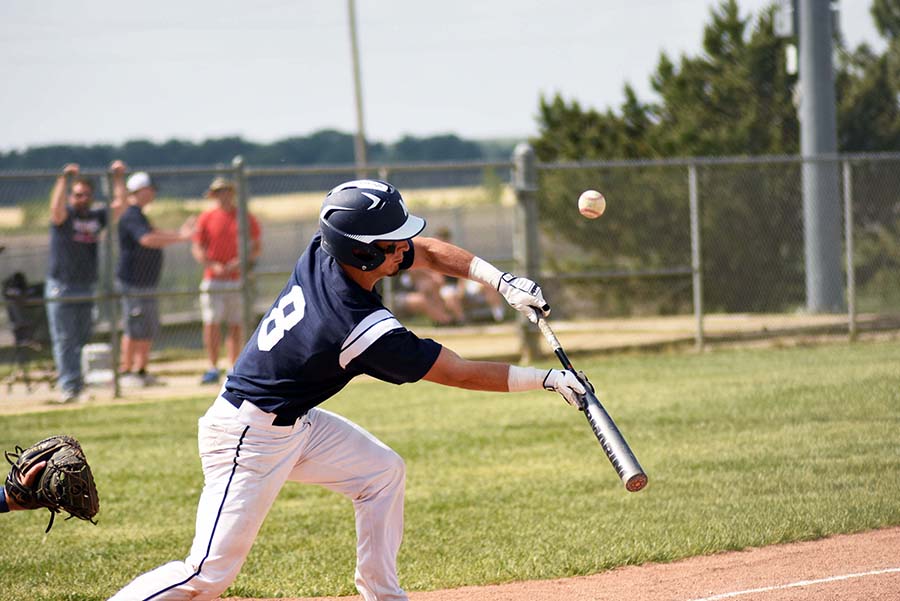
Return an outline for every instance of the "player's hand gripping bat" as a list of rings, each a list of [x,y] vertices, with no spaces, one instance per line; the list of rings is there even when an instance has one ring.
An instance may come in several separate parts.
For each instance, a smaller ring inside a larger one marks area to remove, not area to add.
[[[580,400],[580,409],[584,412],[593,432],[627,490],[633,493],[642,490],[648,482],[647,476],[614,422],[598,399],[589,383],[583,381],[586,392]],[[538,314],[538,326],[564,368],[579,377],[558,340],[544,317]]]

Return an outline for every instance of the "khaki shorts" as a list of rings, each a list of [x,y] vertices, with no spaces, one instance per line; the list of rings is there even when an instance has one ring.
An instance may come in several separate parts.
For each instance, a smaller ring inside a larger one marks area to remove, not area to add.
[[[203,279],[200,287],[201,293],[200,297],[201,313],[203,324],[216,324],[225,323],[229,325],[241,325],[243,321],[242,308],[242,298],[240,290],[240,281]]]
[[[138,340],[152,340],[159,331],[159,316],[158,301],[155,295],[156,288],[132,286],[120,282],[120,287],[122,294],[122,304],[124,327],[124,332],[128,337]]]

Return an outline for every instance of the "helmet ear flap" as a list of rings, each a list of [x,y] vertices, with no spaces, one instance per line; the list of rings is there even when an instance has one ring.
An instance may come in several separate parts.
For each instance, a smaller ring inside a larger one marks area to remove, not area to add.
[[[361,242],[347,236],[332,226],[326,219],[322,219],[320,223],[322,234],[322,249],[327,253],[341,262],[364,271],[370,271],[375,269],[384,262],[386,256],[384,252],[374,244]]]
[[[360,269],[367,271],[371,265],[372,270],[385,261],[385,253],[374,244],[369,244],[365,246],[353,248],[351,251],[352,255],[361,261]]]

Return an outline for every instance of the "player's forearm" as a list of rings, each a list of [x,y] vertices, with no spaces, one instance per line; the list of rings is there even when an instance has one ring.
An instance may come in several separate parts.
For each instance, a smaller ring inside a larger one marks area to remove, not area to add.
[[[117,221],[127,206],[127,191],[124,176],[115,173],[113,181],[113,197],[110,205],[113,220]]]
[[[428,269],[453,277],[462,278],[468,278],[470,265],[475,257],[472,253],[454,245],[434,238],[416,238],[415,243],[416,258],[412,267]]]
[[[67,215],[66,206],[66,189],[67,183],[65,174],[60,174],[56,179],[51,195],[50,210],[50,219],[56,226],[65,221]]]
[[[484,361],[473,361],[462,358],[453,351],[444,346],[434,365],[424,377],[425,380],[448,386],[473,390],[503,392],[508,391],[508,382],[509,366],[503,363]]]
[[[191,247],[191,252],[193,257],[197,263],[203,266],[207,266],[208,264],[206,257],[206,249],[201,245],[197,243],[193,243]]]
[[[143,246],[150,248],[163,248],[172,244],[185,241],[187,238],[183,236],[178,232],[173,232],[161,230],[155,230],[146,234],[140,238],[139,243]]]

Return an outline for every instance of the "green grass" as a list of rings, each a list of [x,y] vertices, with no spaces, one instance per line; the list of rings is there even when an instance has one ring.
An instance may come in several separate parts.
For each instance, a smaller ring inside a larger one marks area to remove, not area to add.
[[[360,423],[404,456],[408,469],[405,539],[400,558],[401,581],[408,591],[594,573],[624,564],[637,564],[900,524],[900,341],[771,350],[722,350],[706,354],[617,355],[576,360],[590,375],[651,478],[647,490],[633,495],[624,491],[582,416],[546,392],[510,395],[474,393],[423,383],[396,387],[376,382],[356,383],[325,406]],[[22,512],[3,516],[3,543],[0,549],[0,600],[102,600],[139,573],[188,553],[201,477],[196,448],[196,421],[210,398],[0,417],[0,448],[27,443],[63,431],[79,436],[94,467],[101,496],[100,525],[58,521],[49,535],[43,535],[47,512]],[[314,487],[289,484],[282,491],[230,595],[259,597],[351,594],[355,546],[351,504],[344,499]]]

